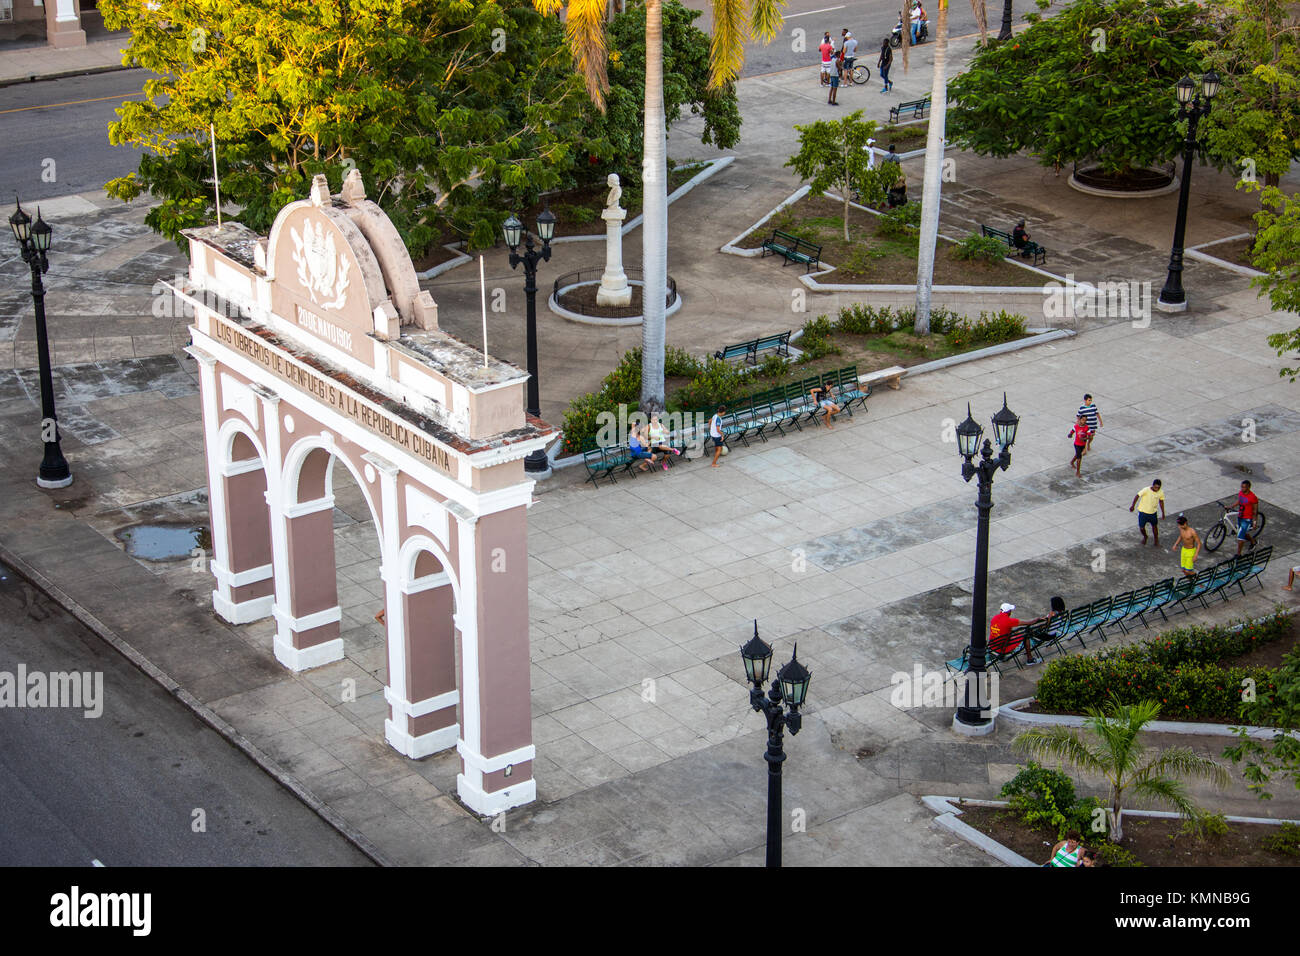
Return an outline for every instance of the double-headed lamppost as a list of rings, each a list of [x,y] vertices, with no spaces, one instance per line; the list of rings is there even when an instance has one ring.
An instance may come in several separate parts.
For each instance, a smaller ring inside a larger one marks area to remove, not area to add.
[[[512,215],[503,224],[504,239],[510,250],[509,260],[512,268],[524,263],[526,279],[525,290],[527,304],[526,311],[527,361],[529,376],[527,395],[527,413],[535,417],[540,417],[536,321],[536,272],[539,261],[549,261],[551,254],[550,243],[554,235],[556,217],[547,207],[536,219],[536,234],[543,244],[540,250],[535,248],[532,234],[526,232],[518,218]],[[536,478],[546,477],[551,471],[545,449],[537,449],[527,456],[524,463],[526,473]],[[522,236],[526,250],[521,254],[517,253]]]
[[[768,727],[768,744],[765,756],[768,766],[768,802],[766,852],[766,867],[780,867],[783,829],[782,812],[782,764],[786,758],[783,748],[783,734],[786,727],[795,736],[801,728],[802,718],[798,708],[804,704],[811,674],[797,659],[797,643],[791,660],[780,669],[765,697],[763,687],[767,679],[773,655],[773,648],[759,638],[756,620],[753,638],[740,648],[747,678],[751,682],[750,701],[753,710],[764,712]]]
[[[1199,119],[1210,112],[1212,101],[1219,89],[1221,79],[1212,71],[1202,76],[1199,93],[1191,76],[1185,76],[1175,85],[1179,106],[1178,119],[1188,119],[1187,135],[1184,144],[1183,171],[1173,243],[1166,282],[1160,293],[1156,304],[1162,311],[1173,312],[1183,311],[1188,307],[1182,282],[1184,238],[1190,191],[1190,181],[1196,141],[1196,131]]]
[[[30,265],[37,337],[42,413],[41,430],[44,452],[36,483],[42,488],[61,488],[72,484],[72,474],[61,450],[55,409],[44,305],[45,292],[41,276],[48,270],[47,253],[51,245],[52,229],[41,217],[38,209],[35,224],[18,203],[15,212],[9,219],[12,231],[20,246],[23,261]]]
[[[979,475],[977,503],[978,515],[969,658],[964,699],[954,718],[953,729],[966,735],[981,736],[994,731],[993,714],[984,715],[980,697],[985,672],[988,551],[989,545],[989,516],[993,505],[991,495],[993,477],[997,470],[1007,470],[1011,461],[1010,450],[1015,441],[1019,418],[1007,408],[1005,392],[1003,408],[991,419],[1000,454],[993,458],[991,442],[986,438],[980,446],[983,429],[973,418],[968,403],[968,417],[956,429],[958,448],[963,459],[962,476],[966,482]]]

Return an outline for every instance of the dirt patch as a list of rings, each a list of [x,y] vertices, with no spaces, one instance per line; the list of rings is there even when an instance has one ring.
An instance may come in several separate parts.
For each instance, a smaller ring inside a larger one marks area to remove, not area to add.
[[[1177,820],[1144,818],[1125,815],[1124,823],[1125,839],[1119,844],[1145,866],[1300,866],[1300,858],[1264,848],[1262,841],[1278,833],[1279,827],[1259,824],[1229,824],[1229,832],[1221,836],[1200,838],[1182,832],[1183,821]],[[1031,828],[1021,823],[1013,812],[1005,809],[969,806],[963,808],[960,820],[1034,862],[1045,862],[1057,840],[1055,830],[1047,827]],[[1085,840],[1085,847],[1096,849],[1102,840]]]
[[[446,248],[446,245],[457,241],[457,237],[450,233],[445,233],[418,258],[413,261],[414,268],[418,272],[423,272],[429,269],[454,259],[461,253],[453,249]]]
[[[1213,245],[1200,251],[1206,255],[1248,268],[1256,269],[1250,257],[1250,247],[1253,239],[1248,238]]]
[[[735,244],[741,248],[756,249],[777,229],[796,235],[822,247],[823,264],[834,265],[837,269],[819,280],[828,283],[897,284],[914,285],[916,281],[917,244],[913,241],[880,234],[878,217],[859,209],[849,209],[850,240],[843,239],[843,203],[826,197],[806,196],[776,214],[766,223]],[[992,263],[958,259],[953,254],[955,244],[939,238],[937,245],[933,280],[935,284],[950,285],[1038,287],[1042,285],[1044,278],[1003,260]],[[781,258],[776,256],[774,267],[780,268]]]
[[[894,145],[897,152],[901,153],[925,147],[928,135],[929,122],[925,121],[916,125],[886,126],[876,132],[876,148],[887,150],[890,145]]]
[[[613,318],[637,317],[643,314],[642,300],[643,296],[643,287],[639,285],[630,285],[632,296],[629,306],[611,306],[597,304],[597,297],[600,287],[599,283],[575,287],[567,290],[559,297],[559,304],[563,307],[579,314]]]

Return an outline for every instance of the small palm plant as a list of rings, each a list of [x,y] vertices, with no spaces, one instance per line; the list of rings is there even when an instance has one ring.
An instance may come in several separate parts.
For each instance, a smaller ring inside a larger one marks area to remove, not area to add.
[[[1048,757],[1067,762],[1080,771],[1104,776],[1110,784],[1109,837],[1115,843],[1123,839],[1122,820],[1126,795],[1149,798],[1165,803],[1187,819],[1195,819],[1199,813],[1188,797],[1183,779],[1190,777],[1206,779],[1218,787],[1225,787],[1231,779],[1227,770],[1214,759],[1198,755],[1188,747],[1172,747],[1155,754],[1136,743],[1139,733],[1160,714],[1160,703],[1150,700],[1128,705],[1113,698],[1106,712],[1089,707],[1085,727],[1094,741],[1085,741],[1066,728],[1027,731],[1016,738],[1013,747],[1040,759]]]

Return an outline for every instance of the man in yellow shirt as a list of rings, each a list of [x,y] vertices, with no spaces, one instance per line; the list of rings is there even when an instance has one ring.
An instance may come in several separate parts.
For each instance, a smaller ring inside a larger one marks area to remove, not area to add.
[[[1165,500],[1160,479],[1156,479],[1147,487],[1139,491],[1135,496],[1129,510],[1133,512],[1136,507],[1138,514],[1138,524],[1144,546],[1147,542],[1146,525],[1150,525],[1154,539],[1153,546],[1159,548],[1157,506],[1161,517],[1165,517]]]

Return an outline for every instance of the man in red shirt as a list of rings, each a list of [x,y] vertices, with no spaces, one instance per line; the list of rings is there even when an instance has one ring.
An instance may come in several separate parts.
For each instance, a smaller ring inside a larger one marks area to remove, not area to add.
[[[819,46],[819,51],[821,55],[821,85],[828,85],[832,74],[834,47],[830,38],[829,32],[825,32],[823,41]]]
[[[1256,539],[1248,533],[1256,515],[1259,501],[1257,497],[1251,490],[1251,483],[1248,479],[1241,483],[1237,497],[1238,519],[1238,540],[1237,555],[1241,554],[1245,543],[1248,542],[1251,549],[1255,547]]]
[[[988,645],[989,649],[999,654],[1009,654],[1015,651],[1024,640],[1023,635],[1013,638],[1006,637],[1014,628],[1022,623],[1019,619],[1013,618],[1010,613],[1015,610],[1015,606],[1009,603],[1003,603],[998,614],[991,619]],[[1031,664],[1042,662],[1042,657],[1031,657],[1025,662]],[[1028,653],[1032,654],[1032,650],[1027,648]]]
[[[1092,434],[1083,416],[1078,414],[1075,424],[1069,432],[1074,444],[1075,454],[1069,465],[1074,468],[1077,477],[1081,477],[1080,470],[1082,456],[1086,450],[1088,441]]]

